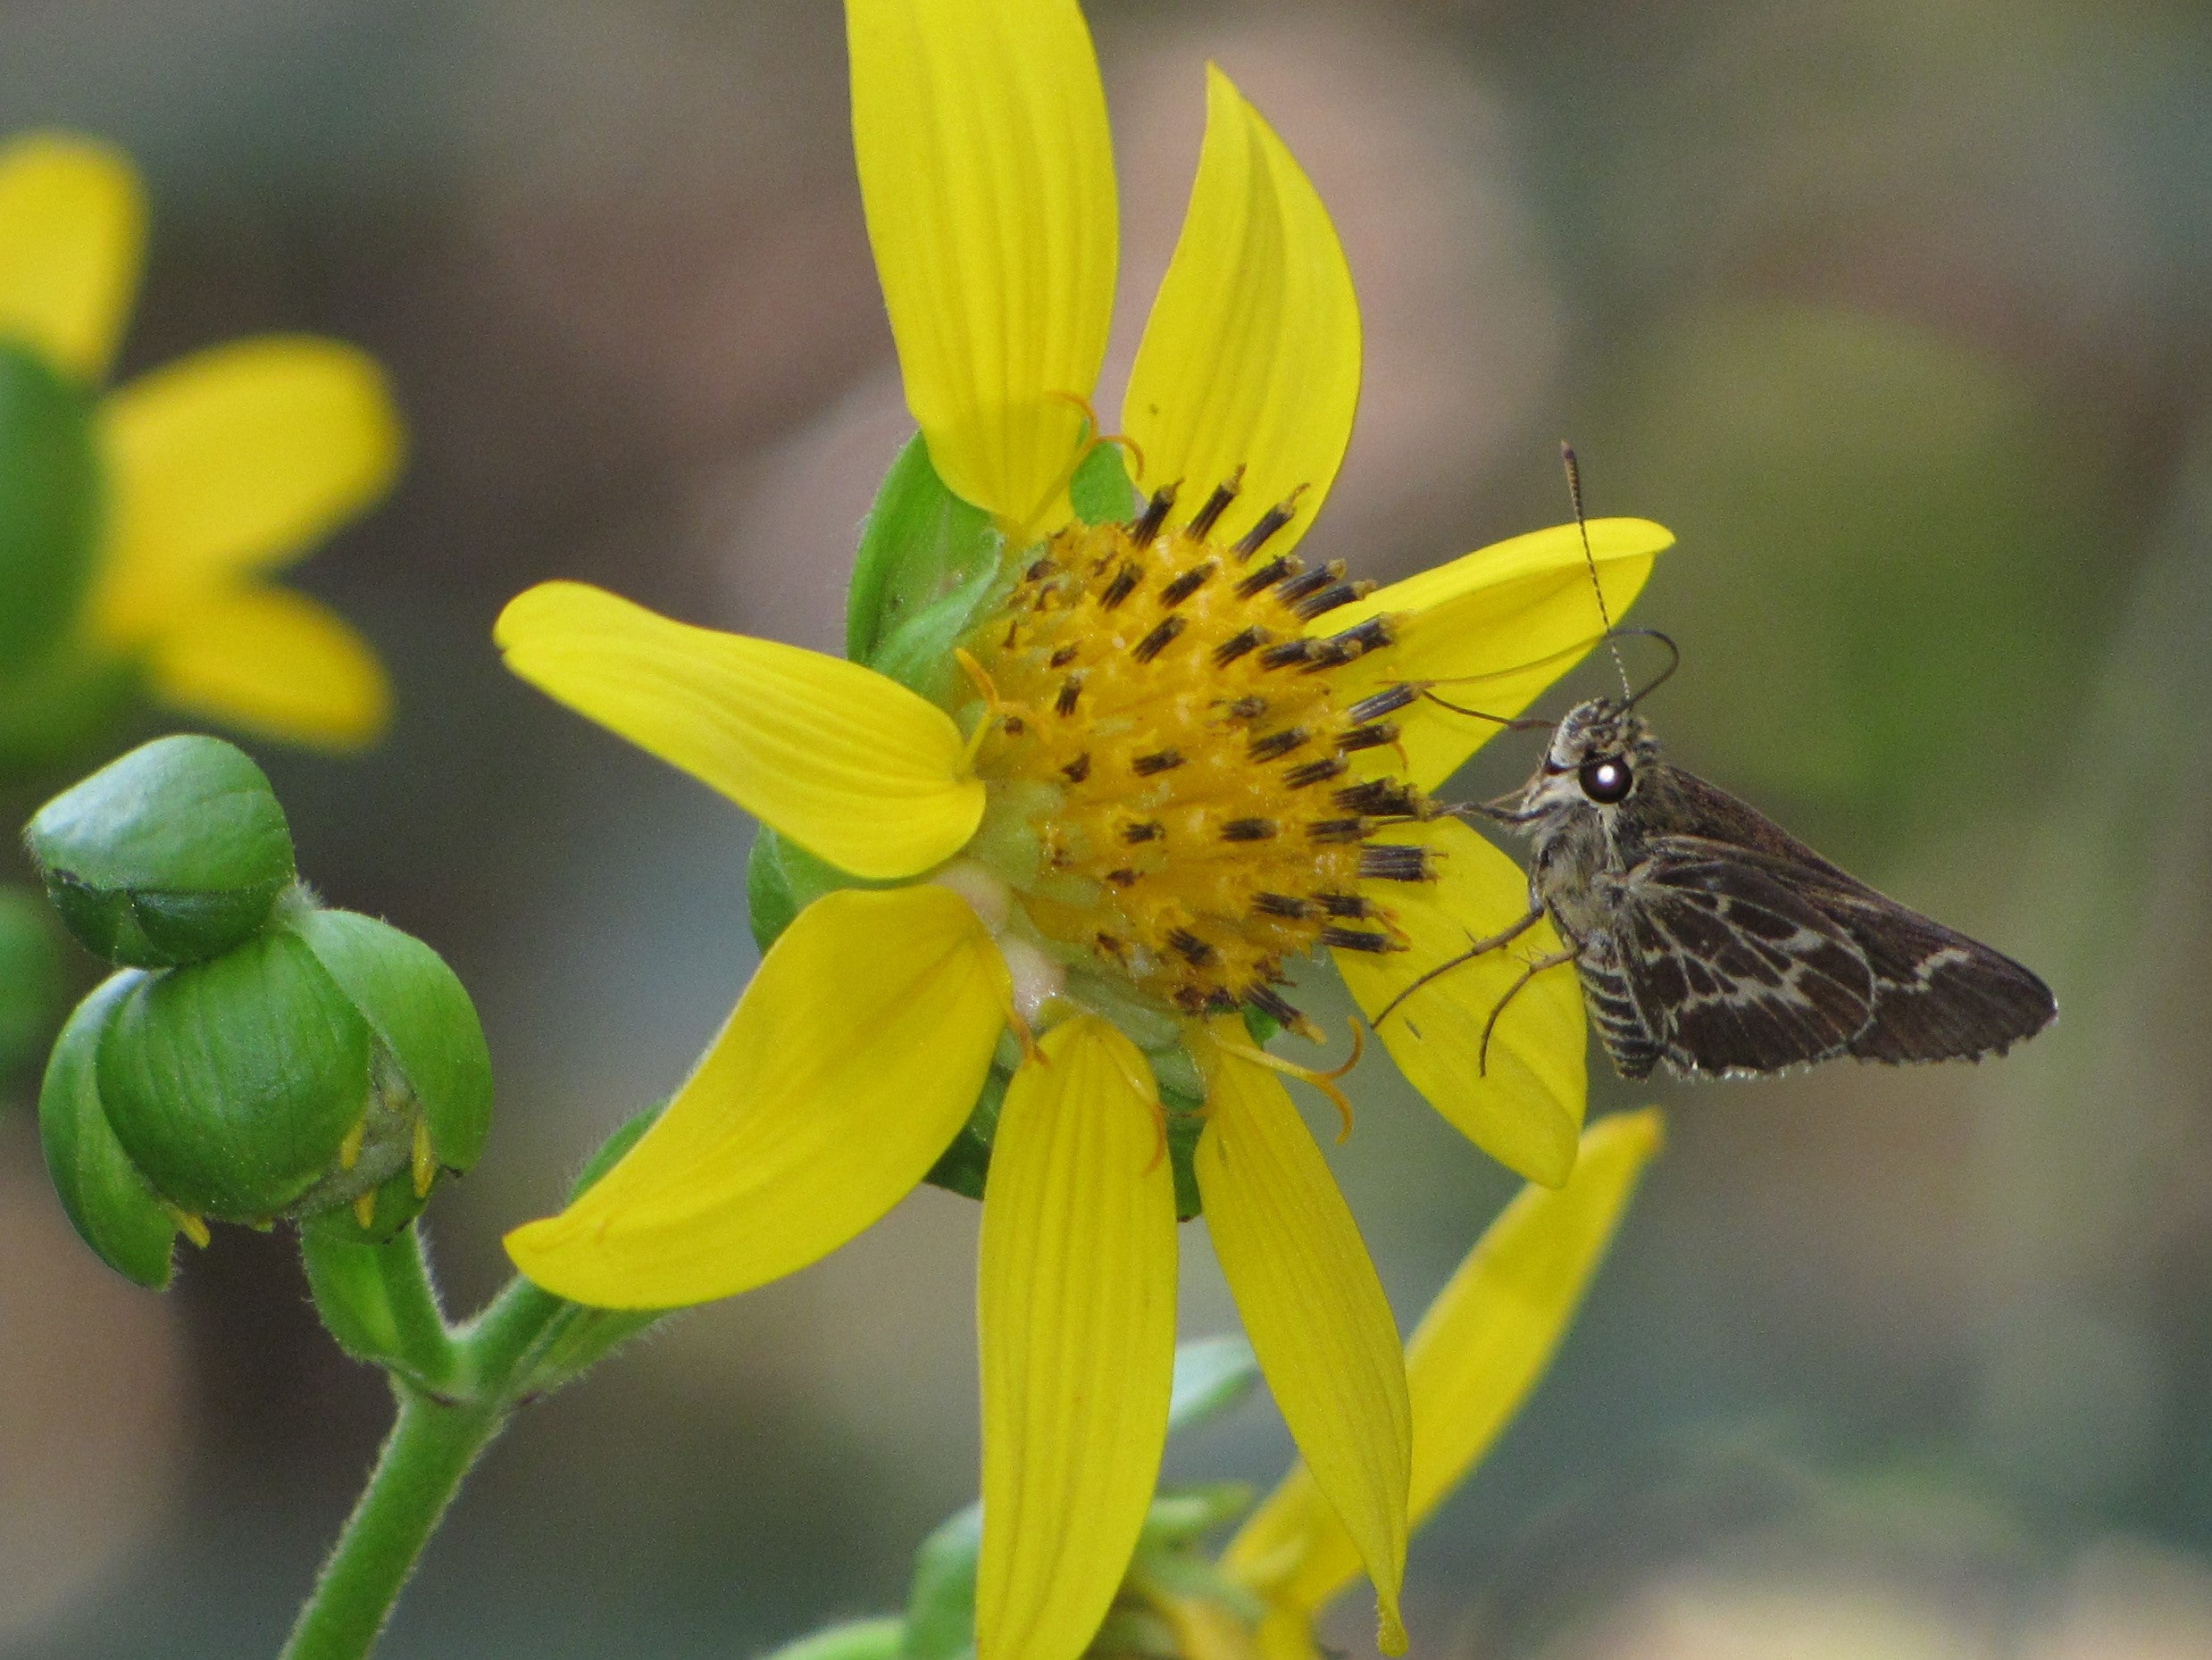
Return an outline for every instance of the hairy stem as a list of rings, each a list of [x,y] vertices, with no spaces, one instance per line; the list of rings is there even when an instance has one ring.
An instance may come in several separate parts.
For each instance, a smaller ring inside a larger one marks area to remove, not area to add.
[[[316,1303],[328,1327],[350,1353],[384,1366],[399,1403],[397,1418],[369,1481],[290,1637],[281,1660],[359,1660],[370,1653],[418,1560],[471,1467],[519,1406],[571,1380],[657,1316],[654,1313],[589,1309],[565,1301],[518,1277],[463,1330],[449,1330],[439,1309],[416,1231],[413,1229],[379,1247],[308,1240],[304,1252]]]
[[[505,1421],[510,1406],[504,1401],[442,1403],[395,1379],[399,1414],[369,1481],[282,1652],[282,1660],[359,1660],[369,1654],[425,1547],[470,1468]]]

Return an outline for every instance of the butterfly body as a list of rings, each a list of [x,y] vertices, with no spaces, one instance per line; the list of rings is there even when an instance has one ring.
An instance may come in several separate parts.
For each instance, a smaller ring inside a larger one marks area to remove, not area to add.
[[[1531,902],[1553,920],[1580,974],[1592,1022],[1623,1076],[1641,1080],[1661,1064],[1682,1076],[1762,1075],[1845,1055],[1891,1063],[1981,1057],[2041,1030],[2056,1014],[2044,982],[2015,961],[1879,894],[1726,792],[1665,762],[1647,723],[1632,709],[1597,698],[1574,707],[1555,730],[1543,762],[1523,789],[1492,810],[1532,840]]]

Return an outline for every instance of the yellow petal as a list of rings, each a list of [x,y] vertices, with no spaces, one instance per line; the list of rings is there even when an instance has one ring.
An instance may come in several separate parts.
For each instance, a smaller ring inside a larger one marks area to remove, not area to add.
[[[163,630],[171,611],[222,580],[290,563],[387,492],[399,466],[403,437],[384,375],[371,357],[338,341],[273,336],[206,349],[156,371],[111,394],[99,411],[100,441],[113,490],[113,518],[96,601],[98,626],[110,641],[130,645]]]
[[[1269,546],[1271,555],[1295,541],[1317,512],[1333,482],[1351,431],[1360,384],[1361,338],[1356,296],[1340,245],[1320,197],[1281,140],[1218,69],[1208,65],[1207,125],[1197,177],[1178,245],[1147,325],[1123,404],[1123,426],[1143,452],[1142,482],[1148,489],[1179,480],[1190,504],[1244,466],[1240,497],[1221,523],[1231,538],[1303,484],[1298,515]]]
[[[352,748],[375,740],[384,731],[391,705],[388,683],[374,652],[345,620],[305,595],[268,585],[220,588],[179,608],[146,649],[145,663],[151,689],[163,703],[272,737],[330,748]]]
[[[906,688],[862,666],[791,646],[678,623],[594,587],[555,581],[529,589],[508,604],[494,630],[509,668],[555,698],[705,782],[822,858],[861,878],[894,880],[920,873],[955,853],[976,830],[985,804],[983,785],[966,774],[961,735],[946,713]]]
[[[922,886],[885,891],[839,891],[814,902],[777,939],[715,1043],[654,1127],[567,1211],[510,1232],[507,1251],[526,1276],[562,1297],[605,1307],[660,1307],[697,1303],[746,1290],[807,1265],[872,1224],[920,1181],[970,1113],[988,1070],[1009,993],[1003,963],[968,905],[943,888]]]
[[[1398,1606],[1405,1566],[1411,1424],[1397,1325],[1353,1218],[1304,1122],[1273,1072],[1225,1053],[1209,1080],[1206,1123],[1194,1157],[1209,1231],[1268,1385],[1305,1462],[1351,1537],[1379,1593],[1383,1652],[1401,1653],[1406,1641]]]
[[[1331,633],[1385,612],[1400,616],[1398,644],[1342,672],[1348,698],[1402,680],[1435,680],[1440,697],[1504,718],[1516,715],[1601,640],[1603,630],[1577,527],[1569,524],[1513,538],[1381,589],[1358,604],[1331,613],[1315,631]],[[1494,723],[1447,711],[1423,699],[1398,716],[1413,780],[1423,788],[1436,789],[1498,728]],[[1589,534],[1610,614],[1617,625],[1649,576],[1655,555],[1674,543],[1672,533],[1648,521],[1617,518],[1590,521]]]
[[[1165,1436],[1173,1365],[1177,1254],[1173,1181],[1153,1079],[1139,1052],[1106,1021],[1084,1015],[1057,1027],[1041,1040],[1042,1059],[1018,1071],[1002,1105],[985,1192],[980,1268],[984,1529],[976,1594],[980,1660],[1073,1660],[1089,1642],[1122,1581],[1153,1494]]]
[[[122,335],[138,277],[145,238],[146,206],[137,175],[127,157],[112,146],[61,133],[22,136],[0,148],[0,338],[24,344],[88,382],[103,378]]]
[[[1064,510],[1064,491],[1110,326],[1117,246],[1115,188],[1105,100],[1089,32],[1074,0],[847,0],[856,155],[869,232],[902,367],[907,400],[939,473],[956,494],[994,513],[1019,533]]]
[[[1492,1014],[1533,960],[1558,953],[1561,942],[1547,918],[1509,944],[1442,972],[1380,1020],[1381,1012],[1423,972],[1463,953],[1471,942],[1500,933],[1528,913],[1528,880],[1510,858],[1462,822],[1448,818],[1384,839],[1426,842],[1439,855],[1439,880],[1432,885],[1403,884],[1373,896],[1391,911],[1411,947],[1399,953],[1336,952],[1339,972],[1404,1074],[1444,1116],[1492,1156],[1529,1179],[1556,1188],[1571,1170],[1585,1107],[1586,1043],[1582,991],[1572,963],[1545,969],[1521,988],[1498,1017],[1483,1062],[1482,1037]]]
[[[1527,1188],[1492,1224],[1425,1314],[1406,1349],[1413,1424],[1412,1519],[1416,1526],[1460,1482],[1506,1426],[1547,1367],[1615,1233],[1644,1167],[1662,1143],[1662,1120],[1655,1108],[1601,1119],[1586,1132],[1573,1180],[1561,1190]],[[1317,1612],[1357,1574],[1360,1559],[1307,1471],[1300,1466],[1255,1511],[1224,1555],[1224,1565],[1248,1583],[1268,1583],[1290,1606]]]

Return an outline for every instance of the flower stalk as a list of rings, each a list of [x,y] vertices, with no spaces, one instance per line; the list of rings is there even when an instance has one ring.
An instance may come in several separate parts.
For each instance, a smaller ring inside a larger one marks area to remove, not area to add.
[[[515,1411],[577,1376],[657,1316],[613,1314],[563,1301],[516,1277],[474,1318],[456,1330],[444,1317],[416,1227],[410,1225],[388,1243],[371,1246],[304,1232],[303,1256],[318,1313],[346,1351],[387,1369],[397,1403],[396,1417],[370,1480],[299,1616],[280,1660],[358,1660],[370,1653],[430,1539],[476,1461],[505,1428]]]

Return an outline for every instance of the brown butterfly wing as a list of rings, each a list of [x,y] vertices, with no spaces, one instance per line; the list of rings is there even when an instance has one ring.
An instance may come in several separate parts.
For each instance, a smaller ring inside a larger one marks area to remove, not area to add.
[[[1765,867],[1764,858],[1697,838],[1658,838],[1622,885],[1620,965],[1643,1024],[1670,1069],[1687,1076],[1763,1074],[1845,1053],[1874,1014],[1875,978],[1864,955],[1844,928]]]
[[[1703,872],[1693,880],[1708,886],[1785,889],[1802,905],[1816,912],[1857,952],[1871,977],[1871,1006],[1865,1022],[1839,1046],[1841,1053],[1891,1063],[1971,1058],[2000,1052],[2049,1023],[2057,1010],[2049,988],[2023,964],[1882,895],[1834,865],[1744,804],[1691,774],[1667,767],[1652,798],[1669,832],[1649,838],[1648,857],[1686,872],[1714,863],[1737,867],[1725,880]]]
[[[1891,1063],[1921,1062],[2001,1054],[2014,1043],[2042,1030],[2056,1015],[2056,1002],[2048,986],[2024,964],[1876,893],[1815,888],[1808,896],[1857,941],[1875,975],[1875,1016],[1849,1047],[1855,1056]]]

